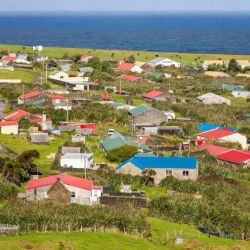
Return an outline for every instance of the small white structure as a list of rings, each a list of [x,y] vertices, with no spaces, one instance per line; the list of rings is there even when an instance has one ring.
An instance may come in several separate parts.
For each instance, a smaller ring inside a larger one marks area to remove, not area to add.
[[[43,51],[43,46],[41,45],[35,45],[37,46],[33,46],[33,50],[36,51]]]
[[[230,100],[223,97],[215,94],[213,93],[209,93],[205,94],[201,96],[197,97],[198,100],[204,104],[210,105],[217,104],[225,104],[230,105],[231,103],[231,101]]]
[[[170,110],[171,111],[167,111],[163,113],[166,115],[168,121],[169,120],[174,120],[176,117],[174,112]]]
[[[62,168],[66,168],[81,169],[91,169],[94,167],[93,158],[93,154],[89,153],[67,153],[61,157],[61,164],[60,164]]]
[[[1,121],[0,124],[1,134],[14,134],[14,135],[18,134],[18,122],[14,121]]]
[[[48,78],[52,80],[64,80],[65,78],[69,78],[69,75],[66,73],[65,72],[56,70],[57,71],[52,72],[49,76]]]
[[[169,67],[173,67],[180,68],[181,66],[181,64],[168,58],[158,57],[153,60],[149,62],[148,61],[148,65],[149,65],[153,68],[158,67],[156,66]]]
[[[241,89],[236,90],[238,89],[236,89],[231,92],[234,97],[236,97],[249,98],[250,96],[250,92],[243,88]]]
[[[31,62],[22,58],[17,58],[14,62],[18,64],[24,64],[31,65]]]

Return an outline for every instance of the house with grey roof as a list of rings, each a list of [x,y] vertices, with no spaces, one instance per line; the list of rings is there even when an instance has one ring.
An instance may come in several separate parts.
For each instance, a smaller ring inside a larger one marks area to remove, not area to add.
[[[202,95],[196,98],[198,99],[198,100],[204,104],[210,105],[217,104],[225,104],[230,105],[231,103],[231,101],[230,100],[223,97],[215,94],[213,93],[209,93]]]
[[[153,68],[154,68],[158,66],[167,67],[173,67],[180,68],[181,66],[181,64],[168,58],[158,57],[149,62],[147,63]]]
[[[145,105],[142,105],[128,111],[131,121],[131,129],[134,131],[143,127],[150,125],[150,126],[155,125],[159,125],[163,122],[167,121],[167,116],[161,111]]]
[[[117,132],[113,132],[115,133],[109,137],[104,139],[101,141],[101,145],[106,153],[110,151],[111,150],[116,149],[123,146],[127,145],[137,147],[139,152],[149,152],[151,151],[149,147],[139,142],[138,138],[126,136],[124,136]]]

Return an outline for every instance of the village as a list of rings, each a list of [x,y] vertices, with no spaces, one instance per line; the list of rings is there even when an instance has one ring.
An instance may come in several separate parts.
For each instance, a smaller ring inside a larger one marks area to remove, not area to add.
[[[25,207],[34,206],[32,202],[50,202],[54,204],[78,204],[93,207],[101,205],[114,207],[124,205],[133,209],[149,207],[151,217],[164,217],[171,221],[209,228],[210,232],[227,234],[239,239],[250,239],[249,217],[239,218],[236,209],[243,209],[249,189],[250,171],[250,61],[244,58],[206,59],[194,58],[195,63],[184,62],[181,56],[162,57],[156,54],[148,60],[142,61],[142,56],[132,52],[119,54],[110,51],[110,55],[103,58],[94,50],[89,50],[88,53],[53,56],[51,52],[46,55],[46,47],[38,46],[0,51],[0,164],[1,178],[15,186],[15,202],[23,202]],[[173,215],[166,214],[166,209],[177,209],[174,202],[180,202],[184,210],[188,203],[201,203],[200,214],[204,212],[206,204],[216,210],[220,205],[219,196],[223,196],[223,206],[229,209],[228,201],[232,203],[236,219],[234,228],[224,219],[209,221],[195,218],[190,209],[190,219],[182,218],[173,219]],[[9,224],[7,219],[0,211],[0,219]],[[235,197],[236,193],[243,204],[238,204]],[[9,195],[7,191],[2,198],[7,199]],[[158,205],[157,200],[164,205]]]

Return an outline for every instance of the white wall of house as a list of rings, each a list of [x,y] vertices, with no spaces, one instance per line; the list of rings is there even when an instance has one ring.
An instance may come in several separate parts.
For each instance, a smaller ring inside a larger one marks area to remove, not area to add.
[[[129,71],[136,73],[142,73],[143,71],[144,70],[137,65],[136,65]]]
[[[247,149],[248,147],[247,141],[247,137],[239,133],[237,133],[230,135],[219,139],[226,142],[230,142],[239,143],[242,147],[243,149]]]
[[[67,154],[66,154],[61,157],[61,167],[79,169],[91,169],[93,166],[93,154],[81,154],[75,153],[77,154],[71,153]]]
[[[239,97],[246,98],[250,97],[250,92],[248,91],[232,91],[232,95],[235,97]]]
[[[18,134],[18,125],[9,125],[7,126],[1,126],[1,134],[16,134],[14,135]]]

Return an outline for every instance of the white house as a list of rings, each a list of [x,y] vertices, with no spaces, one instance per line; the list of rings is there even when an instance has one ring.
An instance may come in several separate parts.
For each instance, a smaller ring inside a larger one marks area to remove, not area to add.
[[[93,56],[87,55],[81,55],[79,62],[80,61],[81,62],[88,63],[91,58],[93,58]]]
[[[69,75],[66,73],[65,72],[56,70],[57,71],[52,72],[49,76],[48,78],[52,80],[62,80],[66,78],[69,78]]]
[[[217,104],[225,104],[230,105],[231,103],[231,101],[230,100],[223,97],[215,94],[213,93],[209,93],[202,95],[196,98],[198,99],[198,100],[204,104],[210,105]]]
[[[61,157],[61,164],[60,164],[62,168],[66,168],[81,169],[92,169],[94,165],[93,160],[93,154],[89,153],[67,153],[62,156]]]
[[[240,88],[236,89],[231,91],[233,92],[231,92],[234,97],[235,97],[250,98],[250,92],[243,88]]]
[[[25,188],[26,192],[26,201],[37,201],[47,199],[53,202],[60,202],[64,204],[72,203],[76,203],[84,205],[89,205],[98,204],[103,191],[102,186],[95,186],[93,182],[85,179],[64,174],[60,174],[56,175],[50,176],[43,178],[30,180]]]
[[[14,135],[18,134],[18,122],[14,121],[0,121],[0,124],[1,134],[14,134]]]
[[[158,67],[156,66],[169,67],[173,67],[180,68],[181,66],[181,64],[177,62],[167,58],[158,57],[153,60],[149,62],[148,61],[148,65],[149,65],[153,68]]]
[[[120,61],[118,66],[117,69],[117,70],[122,72],[126,72],[131,71],[129,72],[139,73],[139,74],[143,72],[143,69],[137,65],[132,63],[126,63],[122,61]]]
[[[36,45],[38,46],[33,46],[33,50],[36,51],[43,51],[43,46],[41,45]]]
[[[18,64],[24,64],[31,65],[31,62],[22,58],[17,58],[14,62]]]

